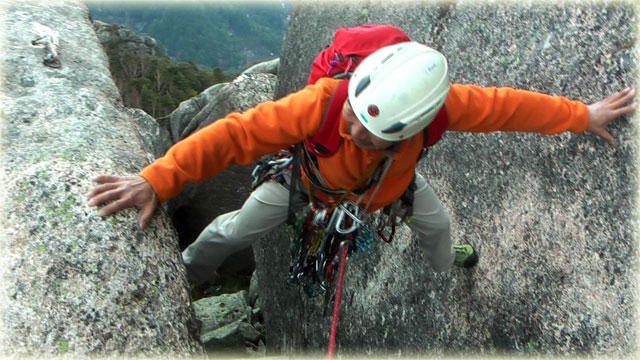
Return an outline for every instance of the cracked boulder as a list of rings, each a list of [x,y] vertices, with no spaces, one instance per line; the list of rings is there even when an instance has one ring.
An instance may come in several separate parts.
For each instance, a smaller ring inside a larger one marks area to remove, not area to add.
[[[201,340],[206,350],[212,353],[229,353],[242,354],[248,351],[255,353],[264,338],[263,334],[255,328],[252,319],[253,310],[248,303],[249,296],[246,290],[231,294],[225,294],[218,296],[205,298],[194,302],[194,308],[200,324]]]
[[[453,242],[473,244],[480,253],[480,263],[472,270],[453,269],[440,275],[432,272],[407,228],[402,227],[392,244],[376,243],[370,256],[354,254],[347,262],[336,342],[336,354],[386,356],[559,355],[629,356],[637,349],[636,284],[638,225],[634,213],[637,191],[637,129],[632,116],[618,120],[609,127],[618,144],[614,148],[590,134],[563,134],[555,136],[508,133],[484,134],[446,133],[418,167],[441,200],[451,219]],[[507,86],[558,95],[590,103],[637,82],[638,47],[636,38],[637,4],[608,1],[577,3],[483,3],[457,1],[442,3],[393,2],[299,3],[293,8],[279,67],[278,97],[304,86],[314,55],[330,42],[336,27],[373,23],[393,24],[404,30],[411,38],[441,50],[448,59],[451,81],[489,86]],[[323,355],[326,351],[331,323],[331,305],[318,298],[308,299],[300,289],[286,283],[290,254],[288,239],[276,232],[254,246],[259,282],[259,296],[266,323],[265,333],[270,354]]]
[[[76,357],[89,356],[157,356],[161,355],[186,356],[202,353],[202,346],[197,337],[197,325],[187,289],[186,274],[179,251],[176,233],[165,214],[157,214],[149,229],[142,231],[137,226],[138,210],[130,209],[106,218],[98,217],[96,208],[88,206],[86,194],[93,186],[91,179],[100,174],[135,175],[147,164],[147,157],[135,129],[133,119],[119,101],[119,94],[111,78],[105,55],[89,21],[87,8],[82,1],[36,2],[6,1],[0,4],[1,45],[0,66],[3,70],[3,91],[0,95],[0,123],[2,135],[0,169],[0,246],[3,254],[0,269],[0,354],[11,357],[68,355]],[[59,35],[60,69],[44,66],[45,48],[30,45],[35,36],[32,21],[47,26]]]

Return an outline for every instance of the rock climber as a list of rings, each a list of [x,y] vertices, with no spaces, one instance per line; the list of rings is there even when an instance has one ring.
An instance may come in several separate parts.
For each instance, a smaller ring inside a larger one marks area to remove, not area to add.
[[[590,132],[614,146],[615,140],[606,128],[610,122],[635,110],[634,89],[627,88],[589,105],[565,98],[509,88],[482,87],[450,83],[446,59],[441,53],[417,42],[407,42],[381,48],[366,58],[355,70],[348,84],[348,96],[342,105],[339,125],[340,145],[332,156],[314,158],[311,169],[299,172],[307,194],[300,197],[301,202],[311,192],[309,199],[326,204],[334,201],[370,170],[378,157],[383,158],[368,188],[354,189],[343,198],[356,204],[361,213],[371,213],[397,202],[413,183],[412,219],[408,225],[417,235],[418,242],[434,271],[444,271],[455,265],[463,268],[475,265],[478,256],[471,245],[452,245],[449,217],[434,191],[423,177],[416,172],[416,164],[424,147],[424,130],[442,109],[446,109],[446,131],[474,132],[513,131],[553,134],[569,131],[576,133]],[[95,177],[97,184],[88,194],[90,206],[104,205],[99,211],[99,216],[106,216],[130,207],[140,208],[139,225],[142,230],[148,226],[157,207],[180,192],[186,182],[202,181],[219,173],[230,164],[248,164],[263,156],[302,142],[315,134],[322,127],[323,115],[333,92],[343,80],[323,78],[315,83],[276,101],[265,102],[242,113],[233,113],[192,134],[169,149],[165,155],[143,169],[139,175],[126,177],[103,175]],[[288,185],[294,181],[288,168],[283,181],[268,179],[254,190],[241,208],[218,217],[205,228],[195,242],[184,250],[183,257],[190,281],[197,286],[215,282],[216,270],[227,256],[251,245],[262,236],[286,222],[290,205]],[[310,172],[316,179],[312,185]]]

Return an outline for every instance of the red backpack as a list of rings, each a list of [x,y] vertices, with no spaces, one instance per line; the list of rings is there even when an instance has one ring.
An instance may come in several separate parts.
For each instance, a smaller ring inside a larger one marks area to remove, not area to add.
[[[390,25],[363,25],[358,27],[346,28],[340,27],[335,33],[332,43],[318,54],[312,63],[311,72],[308,79],[308,84],[313,84],[322,77],[345,78],[335,90],[326,109],[321,127],[315,135],[305,141],[305,146],[309,152],[320,157],[329,157],[338,149],[343,139],[339,134],[339,120],[343,105],[347,98],[348,79],[359,63],[371,53],[383,47],[412,40],[402,30]],[[432,146],[438,141],[448,126],[448,119],[444,105],[425,131],[424,142],[425,148]]]

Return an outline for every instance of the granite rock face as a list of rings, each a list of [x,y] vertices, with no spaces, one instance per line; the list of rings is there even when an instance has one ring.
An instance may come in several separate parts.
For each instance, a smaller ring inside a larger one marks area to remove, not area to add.
[[[276,75],[278,74],[278,69],[280,61],[279,57],[274,59],[262,62],[254,65],[250,67],[243,71],[243,74],[266,73]]]
[[[248,353],[254,355],[264,337],[255,327],[262,328],[257,315],[253,317],[253,313],[259,313],[261,309],[252,309],[248,301],[249,296],[246,290],[232,294],[224,294],[219,296],[206,298],[194,302],[194,308],[198,319],[201,323],[201,339],[205,348],[217,354],[222,353],[232,353],[237,356]]]
[[[157,121],[143,110],[135,108],[127,108],[127,112],[133,121],[138,135],[142,142],[147,153],[147,158],[149,163],[153,162],[156,158],[163,156],[166,151],[172,144],[171,137],[167,129],[159,125]]]
[[[99,174],[136,174],[148,162],[131,115],[119,101],[119,94],[111,79],[106,58],[91,25],[84,2],[69,1],[49,3],[10,1],[0,5],[3,50],[0,57],[3,90],[0,96],[2,147],[0,204],[3,215],[0,219],[2,257],[0,353],[4,355],[47,357],[58,354],[102,356],[144,354],[149,355],[172,354],[176,356],[202,353],[176,234],[166,215],[159,214],[145,232],[137,228],[137,210],[128,210],[104,219],[99,217],[96,210],[87,205],[86,194],[93,185],[91,179]],[[50,27],[59,34],[61,69],[43,66],[44,48],[30,46],[34,36],[31,21]]]
[[[432,272],[406,227],[392,244],[377,243],[371,256],[356,255],[348,260],[335,350],[342,355],[404,355],[427,356],[473,354],[603,355],[614,356],[633,354],[637,349],[636,316],[637,222],[635,216],[637,188],[637,130],[631,117],[618,120],[609,127],[618,144],[614,148],[589,134],[563,134],[555,136],[507,133],[485,134],[447,133],[419,165],[419,172],[426,177],[450,215],[454,242],[474,244],[481,256],[478,266],[471,270],[453,269],[440,275]],[[638,6],[623,2],[506,4],[461,1],[438,4],[399,2],[300,3],[294,7],[281,56],[277,97],[304,86],[314,55],[330,42],[336,27],[372,23],[391,23],[406,31],[412,38],[441,50],[449,60],[451,82],[523,88],[591,103],[627,86],[636,86],[638,47],[635,37]],[[322,299],[307,299],[301,290],[286,283],[289,261],[289,241],[281,234],[272,234],[254,247],[269,353],[326,353],[333,309],[324,305]]]
[[[138,34],[134,31],[123,25],[115,24],[111,24],[97,20],[93,20],[92,23],[96,34],[100,43],[104,46],[112,45],[118,47],[118,52],[122,55],[125,51],[139,55],[157,55],[157,42],[152,36]]]

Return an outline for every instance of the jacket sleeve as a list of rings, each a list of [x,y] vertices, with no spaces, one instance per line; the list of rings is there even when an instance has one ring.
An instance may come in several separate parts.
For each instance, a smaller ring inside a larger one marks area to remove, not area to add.
[[[194,182],[204,180],[219,173],[232,163],[241,164],[248,164],[260,157],[300,142],[317,131],[320,126],[324,109],[330,97],[332,88],[327,82],[320,81],[316,85],[308,86],[301,90],[277,101],[265,102],[242,113],[231,113],[226,118],[220,119],[199,130],[172,146],[164,156],[142,170],[140,175],[151,184],[161,202],[177,195],[182,189],[186,181]]]
[[[554,134],[566,131],[579,132],[585,131],[588,125],[589,117],[586,105],[577,101],[572,101],[564,97],[546,95],[533,92],[508,88],[497,88],[493,87],[483,88],[471,85],[452,84],[445,104],[449,118],[448,130],[471,132],[513,131]]]

